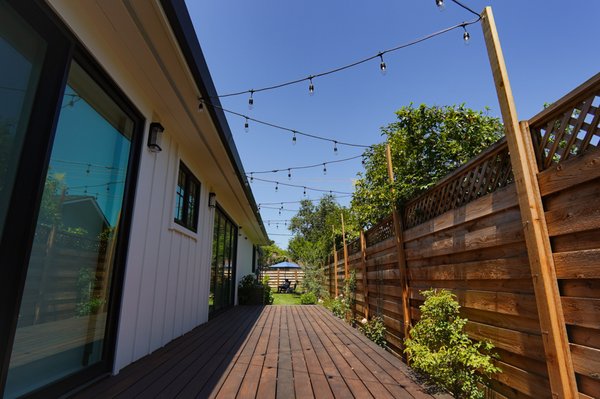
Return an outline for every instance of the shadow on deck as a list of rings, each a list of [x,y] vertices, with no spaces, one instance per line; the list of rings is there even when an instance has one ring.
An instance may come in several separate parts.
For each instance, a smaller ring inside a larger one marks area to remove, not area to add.
[[[376,398],[433,398],[409,377],[407,366],[391,354],[378,347],[322,307],[316,306],[268,306],[264,307],[235,307],[122,370],[118,375],[107,378],[78,393],[75,398],[155,398],[204,398],[208,397],[229,398]]]

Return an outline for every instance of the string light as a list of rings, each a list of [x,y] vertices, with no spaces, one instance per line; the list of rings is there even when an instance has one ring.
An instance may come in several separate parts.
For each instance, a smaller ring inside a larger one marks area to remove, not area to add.
[[[340,145],[361,148],[371,148],[372,146],[365,145],[346,142],[341,141],[321,136],[300,131],[297,129],[293,129],[265,121],[254,118],[222,107],[208,102],[204,102],[207,104],[216,109],[220,109],[224,112],[241,117],[248,121],[250,121],[277,129],[286,131],[307,137],[319,140],[326,141],[333,143],[335,140]]]
[[[324,163],[318,163],[316,164],[312,164],[300,166],[291,167],[275,169],[266,170],[258,171],[248,172],[250,175],[255,174],[262,174],[277,173],[286,170],[298,170],[314,168],[321,167]],[[326,163],[332,164],[333,163],[337,163],[344,162],[352,160],[363,157],[362,153],[361,155],[356,156],[328,161]]]
[[[384,75],[385,75],[387,71],[386,63],[385,62],[383,58],[383,53],[380,52],[379,54],[380,60],[380,70],[383,76]]]
[[[250,175],[250,180],[252,184],[254,180],[253,173],[255,172],[251,172]]]
[[[306,196],[307,194],[306,187],[304,187],[303,195]]]
[[[291,168],[288,168],[288,180],[291,180]]]
[[[334,141],[334,155],[336,155],[337,157],[338,154],[337,141]]]
[[[250,96],[248,102],[248,106],[249,110],[252,110],[254,107],[254,101],[253,96],[254,90],[250,90]]]
[[[295,145],[296,145],[297,140],[296,136],[296,132],[294,131],[293,130],[292,144]]]
[[[273,90],[307,81],[309,81],[309,94],[314,93],[314,88],[313,79],[340,72],[347,69],[352,68],[374,59],[380,58],[380,54],[390,53],[412,46],[441,35],[465,25],[469,25],[477,23],[481,19],[480,15],[468,7],[464,5],[457,0],[450,0],[476,16],[477,19],[448,27],[413,40],[385,50],[373,55],[342,66],[303,78],[292,80],[277,84],[256,89],[252,89],[253,93]],[[241,95],[250,93],[252,90],[245,90],[243,91],[233,92],[216,96],[216,98],[221,98]],[[436,5],[443,6],[444,0],[436,0]]]
[[[326,175],[327,173],[326,163],[323,163],[323,174]]]
[[[278,187],[279,183],[277,182],[276,181],[275,191],[278,192]]]
[[[470,42],[470,35],[468,31],[467,31],[465,26],[463,26],[464,31],[463,33],[463,37],[465,45],[468,45]]]
[[[249,131],[249,118],[247,117],[246,116],[245,121],[244,128],[246,133],[250,132]]]
[[[293,201],[273,202],[263,202],[258,204],[259,206],[272,205],[294,204],[301,203],[307,200],[296,200],[298,201]],[[346,195],[339,195],[333,197],[336,199],[352,197],[352,194],[348,194]],[[277,209],[279,208],[275,208],[273,209]]]
[[[272,183],[277,185],[275,186],[281,186],[301,188],[312,191],[319,192],[332,193],[344,195],[352,195],[352,193],[348,192],[335,191],[315,188],[313,188],[306,186],[298,185],[287,183],[279,182],[279,181],[263,179],[259,178],[255,178],[255,180],[263,182]]]
[[[204,110],[204,100],[201,98],[199,98],[198,112],[202,113]]]
[[[291,209],[275,207],[262,206],[262,209],[274,210],[278,210],[282,212],[297,212],[300,210],[296,209]]]

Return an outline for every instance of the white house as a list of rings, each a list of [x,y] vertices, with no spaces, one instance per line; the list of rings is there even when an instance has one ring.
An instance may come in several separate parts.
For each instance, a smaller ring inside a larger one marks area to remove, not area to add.
[[[4,398],[60,396],[108,373],[114,373],[208,320],[210,316],[235,304],[237,280],[256,269],[257,247],[269,242],[223,112],[209,105],[199,111],[200,98],[218,104],[216,92],[183,0],[113,0],[91,1],[53,0],[8,0],[0,2],[0,372],[0,393]]]

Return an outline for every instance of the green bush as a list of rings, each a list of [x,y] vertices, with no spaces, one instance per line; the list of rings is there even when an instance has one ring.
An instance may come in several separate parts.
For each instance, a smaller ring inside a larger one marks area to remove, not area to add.
[[[386,337],[386,328],[382,318],[377,316],[367,320],[366,318],[361,321],[359,325],[359,330],[368,338],[376,344],[381,347],[385,348],[387,344]]]
[[[340,318],[344,320],[349,309],[346,303],[341,296],[337,297],[330,301],[330,309],[335,316]]]
[[[420,293],[426,297],[424,304],[420,306],[421,314],[421,320],[410,330],[410,338],[405,340],[405,352],[409,357],[411,366],[418,371],[423,372],[433,385],[447,390],[457,398],[467,398],[471,399],[484,398],[484,393],[477,384],[487,385],[492,374],[502,371],[492,363],[492,357],[497,357],[490,353],[494,346],[488,341],[473,342],[463,330],[467,320],[459,316],[460,306],[451,292],[443,289],[439,290],[431,289]]]
[[[308,292],[301,295],[300,300],[301,304],[306,305],[316,304],[317,300],[317,299],[316,295],[312,292]]]
[[[265,293],[266,289],[262,283],[258,282],[254,274],[248,274],[241,279],[238,285],[238,301],[240,305],[261,305],[265,303],[266,295]]]
[[[262,280],[262,284],[264,288],[264,304],[267,305],[272,305],[274,301],[274,297],[270,286],[269,285],[269,276],[265,275]]]

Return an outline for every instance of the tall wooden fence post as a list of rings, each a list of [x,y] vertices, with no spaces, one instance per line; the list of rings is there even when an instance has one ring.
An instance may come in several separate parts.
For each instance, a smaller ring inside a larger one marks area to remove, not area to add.
[[[344,264],[345,278],[347,281],[349,273],[348,254],[345,236],[345,226],[343,214],[342,212],[341,214],[342,232],[343,246]]]
[[[406,259],[404,248],[403,232],[402,219],[396,208],[395,201],[392,205],[393,222],[395,235],[395,241],[397,253],[397,260],[400,276],[400,284],[402,292],[403,327],[404,338],[408,338],[410,329],[411,321],[409,301],[407,270]],[[393,185],[395,179],[394,178],[393,168],[391,156],[391,149],[389,143],[386,146],[386,153],[389,182]]]
[[[364,299],[363,304],[363,312],[367,320],[369,319],[370,311],[369,297],[368,280],[366,258],[366,239],[363,229],[360,232],[361,258],[362,279],[363,283],[363,295]]]
[[[339,296],[338,287],[338,264],[337,251],[335,246],[335,244],[333,248],[334,264],[334,281],[335,293],[335,297]]]
[[[553,397],[562,398],[574,398],[579,396],[571,356],[550,243],[537,176],[538,170],[527,125],[520,126],[495,23],[491,7],[486,7],[482,15],[482,26],[503,120],[510,153],[511,163],[516,185],[529,261],[540,322],[550,384]]]

